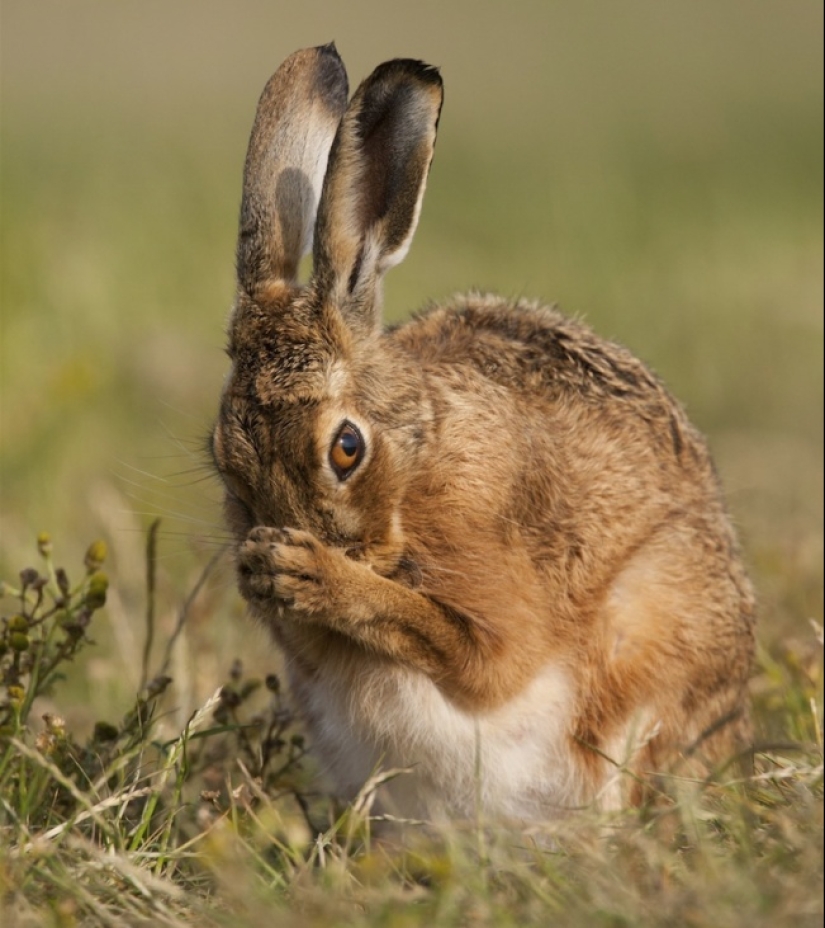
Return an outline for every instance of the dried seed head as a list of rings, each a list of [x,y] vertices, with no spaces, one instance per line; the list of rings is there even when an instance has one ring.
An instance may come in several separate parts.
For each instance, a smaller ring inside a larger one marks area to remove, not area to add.
[[[94,725],[93,736],[93,742],[100,743],[111,742],[117,740],[119,733],[117,728],[108,722],[103,721],[99,721]]]
[[[50,713],[44,713],[42,717],[48,731],[55,736],[59,738],[65,738],[66,734],[66,722],[62,717],[54,715]]]
[[[164,675],[158,675],[147,683],[146,688],[146,695],[147,699],[156,698],[162,694],[172,682],[172,678]]]
[[[66,631],[71,638],[77,639],[81,637],[84,630],[89,624],[92,612],[87,603],[82,608],[77,611],[74,616],[67,617],[61,621],[61,628]]]
[[[67,574],[63,568],[57,568],[55,572],[55,578],[59,589],[64,598],[68,597],[70,592],[70,583]]]
[[[26,568],[20,571],[20,578],[22,587],[24,591],[38,580],[39,576],[38,571],[33,568]]]
[[[234,690],[228,687],[224,686],[221,691],[220,697],[222,705],[229,708],[235,708],[239,706],[241,702],[239,694]]]
[[[50,755],[54,753],[57,743],[56,737],[48,731],[42,731],[37,736],[35,740],[35,747],[41,754]]]

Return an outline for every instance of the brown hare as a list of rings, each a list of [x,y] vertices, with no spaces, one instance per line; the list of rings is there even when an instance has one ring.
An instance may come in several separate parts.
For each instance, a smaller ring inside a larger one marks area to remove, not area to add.
[[[630,353],[546,306],[471,293],[436,306],[399,328],[381,328],[382,276],[405,256],[416,226],[433,151],[442,99],[439,71],[416,60],[391,60],[377,67],[349,100],[345,69],[333,45],[296,52],[281,65],[261,95],[246,159],[237,256],[238,293],[228,332],[231,365],[211,443],[234,538],[240,591],[283,650],[294,699],[305,717],[314,747],[343,795],[353,794],[379,765],[413,768],[387,785],[386,806],[399,814],[458,818],[478,814],[519,821],[550,818],[586,802],[609,808],[642,799],[641,784],[651,771],[709,771],[746,746],[749,735],[746,689],[753,653],[754,600],[705,442],[658,379]],[[299,261],[311,248],[314,265],[309,283],[297,282]]]

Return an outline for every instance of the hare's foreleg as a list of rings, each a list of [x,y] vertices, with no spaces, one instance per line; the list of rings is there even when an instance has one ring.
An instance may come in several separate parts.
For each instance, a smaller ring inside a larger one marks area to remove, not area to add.
[[[480,693],[481,680],[485,690],[495,675],[479,673],[485,663],[494,657],[495,643],[466,617],[396,581],[380,576],[369,566],[348,556],[344,549],[326,545],[308,531],[262,527],[254,528],[238,552],[239,587],[243,596],[260,611],[282,613],[292,622],[327,628],[349,638],[370,651],[420,670],[453,694],[470,701],[498,701],[504,694]]]

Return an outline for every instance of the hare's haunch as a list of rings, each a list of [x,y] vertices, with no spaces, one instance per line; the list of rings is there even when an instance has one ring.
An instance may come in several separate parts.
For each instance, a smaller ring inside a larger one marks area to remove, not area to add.
[[[226,516],[235,537],[240,592],[283,649],[295,700],[305,716],[315,746],[344,796],[357,790],[379,764],[414,768],[388,785],[385,803],[401,815],[469,817],[480,800],[487,815],[534,821],[591,800],[609,806],[642,799],[645,780],[655,771],[706,772],[743,749],[749,737],[746,689],[753,653],[754,601],[706,445],[660,381],[630,353],[548,307],[479,294],[460,296],[390,331],[381,326],[381,285],[384,272],[404,257],[414,234],[434,147],[443,92],[438,71],[416,60],[392,60],[378,67],[348,100],[347,74],[332,45],[297,52],[281,65],[261,95],[245,166],[238,250],[238,295],[229,328],[230,369],[212,439],[213,458],[226,487]],[[296,280],[300,258],[312,248],[314,272],[306,285]]]

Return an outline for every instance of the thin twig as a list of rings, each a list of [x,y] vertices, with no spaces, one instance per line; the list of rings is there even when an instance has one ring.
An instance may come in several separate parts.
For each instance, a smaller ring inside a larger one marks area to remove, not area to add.
[[[148,671],[154,636],[155,616],[155,603],[157,552],[157,535],[161,520],[156,518],[150,526],[147,537],[146,556],[146,573],[147,595],[146,620],[146,635],[143,654],[139,692],[142,692],[148,681]]]

